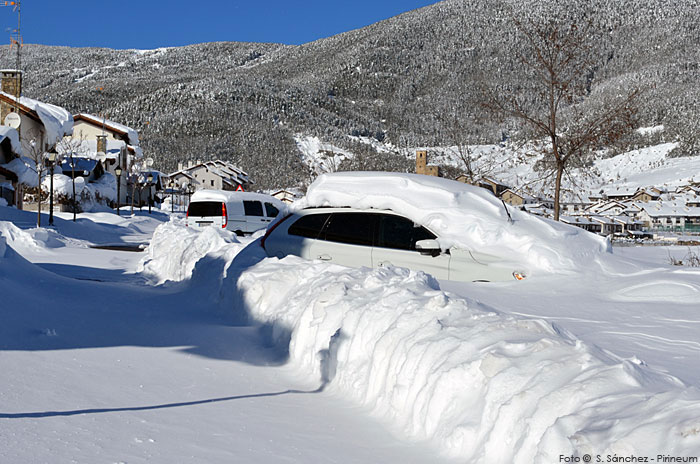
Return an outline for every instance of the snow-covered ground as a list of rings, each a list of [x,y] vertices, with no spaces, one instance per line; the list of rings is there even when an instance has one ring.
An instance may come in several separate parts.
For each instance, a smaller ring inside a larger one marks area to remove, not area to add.
[[[596,457],[663,456],[700,457],[700,268],[672,267],[667,253],[679,256],[688,251],[683,247],[610,248],[549,224],[534,224],[517,214],[514,225],[498,220],[504,213],[473,196],[455,196],[456,205],[473,205],[489,218],[484,227],[496,236],[513,250],[524,243],[533,249],[538,271],[522,283],[442,283],[425,274],[401,269],[352,269],[290,257],[281,260],[265,258],[255,236],[242,239],[214,228],[198,234],[161,212],[119,218],[109,213],[80,214],[79,223],[58,217],[55,230],[30,228],[35,215],[0,206],[0,250],[0,372],[0,462],[429,462],[538,463],[563,462],[561,456]],[[312,188],[307,203],[334,199],[332,193]],[[521,227],[531,236],[522,244],[506,228]],[[149,242],[146,252],[122,251]],[[589,251],[566,249],[575,244]],[[90,248],[105,244],[117,249]]]

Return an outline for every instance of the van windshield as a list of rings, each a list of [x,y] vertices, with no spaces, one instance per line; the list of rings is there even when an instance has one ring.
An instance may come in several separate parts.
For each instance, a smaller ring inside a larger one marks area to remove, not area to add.
[[[212,216],[222,216],[222,202],[206,201],[202,202],[193,202],[189,204],[188,211],[188,216],[192,217],[193,216],[199,217]]]

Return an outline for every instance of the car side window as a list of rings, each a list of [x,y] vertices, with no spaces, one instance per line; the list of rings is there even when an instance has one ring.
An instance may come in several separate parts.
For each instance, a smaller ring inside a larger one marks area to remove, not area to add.
[[[298,236],[315,239],[319,237],[320,233],[330,216],[330,213],[325,213],[323,214],[313,214],[305,215],[300,218],[291,225],[288,230],[288,234]]]
[[[265,205],[265,209],[267,217],[275,217],[279,214],[279,210],[273,205],[270,203],[265,202],[267,203],[263,204]]]
[[[244,214],[247,216],[264,216],[263,211],[262,203],[258,201],[254,201],[244,200]]]
[[[320,238],[324,240],[356,245],[371,246],[373,245],[376,226],[377,215],[370,213],[333,213],[326,226]]]
[[[403,250],[416,250],[415,245],[417,241],[428,239],[434,239],[437,237],[422,226],[417,225],[412,221],[406,218],[398,216],[385,214],[381,214],[378,240],[376,245],[379,247]]]

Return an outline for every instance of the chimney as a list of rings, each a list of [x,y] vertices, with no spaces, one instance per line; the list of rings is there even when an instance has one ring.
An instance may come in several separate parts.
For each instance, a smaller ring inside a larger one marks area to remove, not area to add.
[[[18,70],[2,70],[0,73],[0,90],[5,93],[17,98],[21,96],[22,71]],[[2,123],[7,115],[15,109],[14,105],[3,102],[0,106],[0,123]]]
[[[182,171],[184,167],[182,162],[178,162],[177,169],[178,171]]]
[[[97,153],[101,153],[106,154],[107,150],[107,136],[105,135],[97,135]]]
[[[188,169],[192,167],[193,166],[193,162],[192,160],[188,160]]]

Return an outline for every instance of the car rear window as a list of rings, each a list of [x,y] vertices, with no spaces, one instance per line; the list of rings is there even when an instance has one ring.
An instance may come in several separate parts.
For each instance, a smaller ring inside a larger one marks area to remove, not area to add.
[[[377,215],[369,213],[333,213],[320,238],[329,241],[337,242],[356,245],[373,246],[374,232],[376,225]]]
[[[247,216],[264,216],[263,211],[262,203],[258,201],[249,201],[247,200],[243,202],[244,204],[244,214]]]
[[[378,247],[406,250],[415,250],[415,242],[426,239],[434,239],[437,237],[422,226],[417,225],[412,221],[406,218],[398,216],[382,214],[380,222],[379,235],[377,243]]]
[[[207,201],[200,202],[193,202],[189,204],[188,211],[188,216],[193,217],[218,216],[222,216],[222,210],[223,210],[221,202]]]
[[[323,214],[311,214],[303,216],[293,223],[288,229],[288,233],[292,235],[310,238],[318,238],[322,229],[331,214],[325,213]]]

